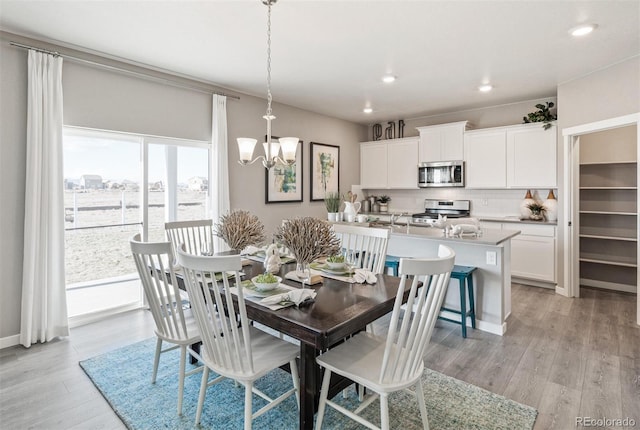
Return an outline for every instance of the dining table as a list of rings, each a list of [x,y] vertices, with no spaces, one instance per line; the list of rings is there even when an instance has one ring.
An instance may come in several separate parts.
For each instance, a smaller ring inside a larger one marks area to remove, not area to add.
[[[317,294],[313,302],[299,307],[295,305],[273,310],[254,301],[245,299],[245,306],[249,319],[299,341],[300,346],[299,363],[300,390],[299,429],[312,429],[314,425],[314,416],[318,406],[322,375],[322,370],[316,362],[317,356],[355,334],[366,329],[367,325],[392,311],[401,278],[379,273],[375,284],[362,284],[334,277],[323,276],[320,283],[304,287],[314,289]],[[244,260],[243,267],[244,278],[249,279],[265,272],[262,262]],[[295,261],[281,266],[278,274],[285,285],[296,288],[302,288],[301,282],[287,278],[286,274],[295,270],[296,266]],[[332,375],[329,399],[354,382]],[[408,286],[405,295],[405,301],[408,295]]]

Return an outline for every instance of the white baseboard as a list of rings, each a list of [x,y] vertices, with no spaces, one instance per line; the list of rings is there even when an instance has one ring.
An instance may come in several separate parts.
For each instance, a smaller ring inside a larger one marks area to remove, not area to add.
[[[530,286],[540,287],[541,288],[554,289],[557,287],[557,283],[536,280],[524,278],[520,278],[512,275],[511,281],[514,283]]]
[[[20,337],[19,333],[15,335],[9,336],[8,337],[0,338],[0,349],[1,349],[17,345],[19,344]]]
[[[490,333],[502,336],[506,331],[507,326],[505,322],[501,324],[484,321],[476,318],[476,329]],[[439,315],[446,318],[456,320],[460,320],[460,315],[458,314],[447,311],[441,311]],[[467,327],[471,327],[471,322],[470,317],[467,317]]]

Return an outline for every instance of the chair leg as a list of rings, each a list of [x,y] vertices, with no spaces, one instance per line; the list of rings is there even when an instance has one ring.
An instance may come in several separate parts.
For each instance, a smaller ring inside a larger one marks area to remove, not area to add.
[[[331,376],[331,371],[325,368],[325,372],[324,376],[320,395],[320,399],[317,414],[316,425],[315,429],[320,430],[321,428],[324,416],[326,405]]]
[[[158,338],[157,338],[155,354],[153,367],[151,384],[155,384],[157,375],[158,365],[159,367],[159,362],[162,346],[162,339]]]
[[[459,281],[460,297],[461,315],[462,337],[465,338],[467,337],[466,322],[467,318],[466,311],[466,298],[465,283],[464,279],[460,279]]]
[[[296,359],[293,359],[290,363],[291,373],[293,384],[295,391],[296,401],[299,409],[300,405],[300,394],[299,381],[299,377]]]
[[[472,319],[471,321],[472,323],[472,328],[476,328],[475,304],[474,295],[473,273],[471,273],[468,278],[468,282],[467,287],[468,285],[469,303],[470,315]]]
[[[428,417],[425,402],[423,388],[421,380],[419,379],[416,386],[416,395],[421,414],[423,425],[424,430],[429,430]]]
[[[187,357],[187,345],[181,345],[180,350],[181,350],[179,370],[179,376],[178,399],[177,405],[178,415],[181,416],[182,414],[182,407],[184,387],[185,374],[185,370]]]
[[[206,392],[209,374],[209,369],[205,364],[201,381],[201,385],[199,395],[196,414],[195,424],[197,427],[200,423],[203,406],[204,401]]]
[[[244,430],[251,430],[252,426],[252,395],[253,381],[248,381],[244,383],[245,387],[245,395],[244,418]]]
[[[389,430],[389,420],[388,399],[388,395],[385,393],[380,393],[380,400],[381,422],[381,430]]]

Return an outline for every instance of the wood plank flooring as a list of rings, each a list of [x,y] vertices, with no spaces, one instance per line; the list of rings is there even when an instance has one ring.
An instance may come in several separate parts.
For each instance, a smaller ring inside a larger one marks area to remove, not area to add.
[[[535,429],[561,429],[576,428],[576,416],[619,418],[633,418],[640,429],[640,329],[635,323],[636,295],[584,288],[580,299],[570,299],[557,295],[553,291],[514,284],[512,290],[512,314],[508,321],[508,333],[501,337],[469,328],[467,339],[461,339],[459,325],[438,321],[425,361],[428,367],[536,408],[539,412]],[[30,348],[13,347],[0,350],[0,429],[124,429],[123,425],[78,365],[79,361],[153,336],[153,323],[150,313],[140,310],[114,316],[107,320],[73,329],[69,338],[44,345],[35,345]],[[382,333],[385,328],[382,320],[375,332]]]

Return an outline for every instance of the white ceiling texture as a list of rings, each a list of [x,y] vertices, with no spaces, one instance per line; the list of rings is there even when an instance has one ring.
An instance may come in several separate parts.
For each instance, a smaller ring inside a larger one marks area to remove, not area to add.
[[[557,85],[640,54],[640,0],[577,1],[556,0],[456,1],[279,0],[272,10],[272,48],[273,98],[278,102],[363,124],[386,120],[405,119],[556,95]],[[196,1],[115,1],[104,0],[66,1],[30,1],[0,0],[0,29],[76,48],[83,48],[197,78],[242,93],[266,97],[266,8],[260,0]],[[569,29],[582,23],[595,23],[599,27],[589,35],[578,39],[567,34]],[[488,81],[495,87],[490,93],[480,93],[477,86]],[[385,73],[398,76],[395,83],[385,84],[380,80]],[[362,112],[366,105],[374,109],[370,115]]]

